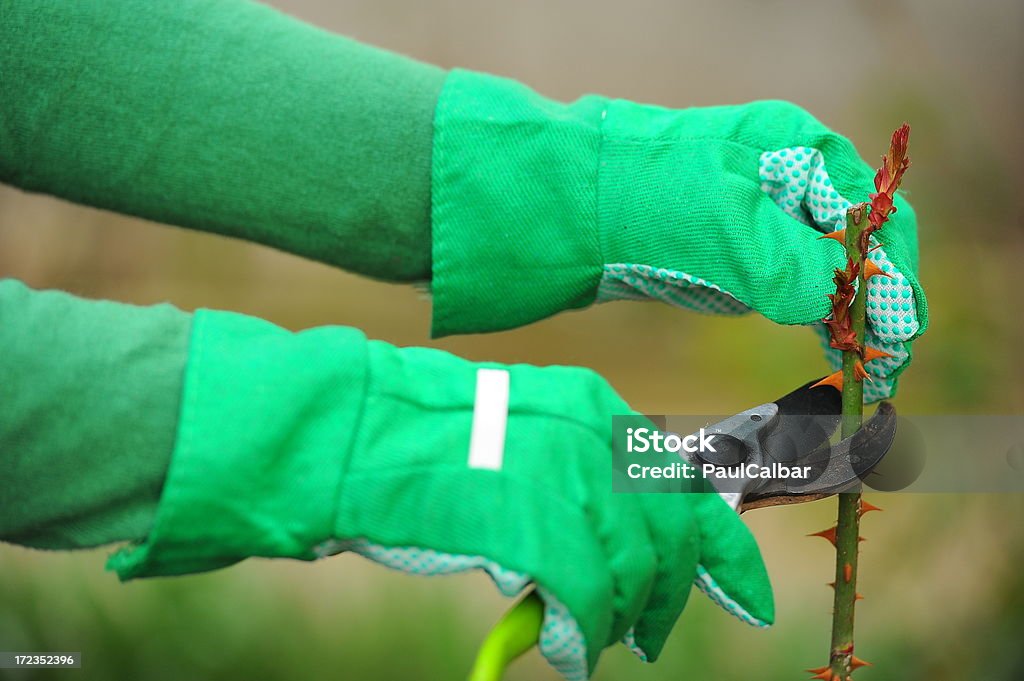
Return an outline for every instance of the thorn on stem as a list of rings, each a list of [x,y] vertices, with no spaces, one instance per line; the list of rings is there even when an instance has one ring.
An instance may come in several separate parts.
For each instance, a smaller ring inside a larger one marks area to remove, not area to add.
[[[813,533],[806,536],[813,537],[821,537],[827,540],[834,546],[836,546],[836,528],[835,526],[815,533]]]
[[[845,241],[846,229],[844,228],[818,237],[820,241],[820,239],[832,239],[845,246]]]
[[[868,502],[862,498],[860,504],[859,515],[862,516],[866,513],[873,511],[882,511],[884,510]]]
[[[873,260],[864,260],[864,276],[865,280],[868,280],[875,276],[880,276],[891,277],[891,275],[884,272]]]
[[[829,375],[813,385],[812,388],[826,386],[830,386],[838,391],[842,392],[843,380],[842,372],[841,370]]]
[[[891,354],[876,348],[869,346],[865,346],[863,356],[863,362],[867,363],[877,359],[894,357]]]

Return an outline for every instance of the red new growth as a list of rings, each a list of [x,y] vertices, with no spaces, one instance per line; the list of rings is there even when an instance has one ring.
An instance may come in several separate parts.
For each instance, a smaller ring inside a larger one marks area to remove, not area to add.
[[[887,276],[875,263],[867,259],[871,234],[882,228],[891,213],[895,212],[894,195],[911,163],[907,154],[910,126],[905,123],[893,133],[888,153],[882,158],[882,163],[874,178],[875,193],[869,194],[871,201],[867,224],[860,233],[858,244],[864,266],[865,280],[878,275]],[[845,270],[836,268],[834,275],[836,293],[827,295],[832,303],[830,317],[824,320],[830,332],[830,346],[845,352],[857,352],[866,362],[870,360],[858,343],[849,310],[856,293],[855,283],[860,272],[860,265],[849,258]],[[861,380],[868,376],[861,362],[855,368],[856,377]],[[826,236],[842,242],[838,232]]]
[[[841,350],[860,351],[850,315],[850,306],[854,299],[856,292],[854,284],[859,274],[859,265],[852,260],[848,258],[846,270],[836,268],[834,274],[834,281],[836,285],[836,293],[827,295],[832,303],[832,312],[830,318],[824,320],[830,331],[831,338],[830,343],[831,347]]]
[[[910,166],[910,159],[907,154],[910,126],[905,123],[893,133],[888,153],[882,159],[882,164],[875,175],[874,182],[876,192],[869,195],[871,200],[868,226],[862,231],[860,246],[862,253],[867,254],[870,235],[881,228],[887,220],[889,215],[896,211],[893,203],[895,192],[899,188],[904,174]]]

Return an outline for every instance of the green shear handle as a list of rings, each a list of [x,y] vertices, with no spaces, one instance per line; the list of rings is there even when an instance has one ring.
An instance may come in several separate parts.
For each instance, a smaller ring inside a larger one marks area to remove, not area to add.
[[[508,611],[490,632],[480,648],[468,681],[501,681],[508,664],[537,644],[542,624],[544,607],[543,602],[535,590],[531,590]]]

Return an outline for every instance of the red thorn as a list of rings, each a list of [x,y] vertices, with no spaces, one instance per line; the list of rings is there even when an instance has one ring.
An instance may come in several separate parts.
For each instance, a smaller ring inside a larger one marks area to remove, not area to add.
[[[835,546],[836,544],[836,526],[831,527],[831,528],[807,535],[807,536],[812,537],[821,537],[827,540]]]
[[[859,513],[861,516],[866,513],[873,511],[883,511],[883,509],[872,504],[863,499],[861,499],[860,509]]]
[[[860,381],[866,380],[870,382],[872,380],[866,371],[863,364],[861,360],[857,359],[854,364],[854,374],[855,380]]]
[[[872,666],[872,663],[860,659],[855,656],[851,656],[851,660],[850,667],[851,665],[851,670],[855,670],[861,667],[866,666]]]
[[[863,362],[866,363],[870,362],[876,359],[894,357],[891,354],[876,348],[865,346],[863,356]]]
[[[882,271],[882,269],[872,260],[869,259],[864,261],[864,278],[867,280],[875,276],[881,276],[890,277],[891,275]]]
[[[834,677],[830,669],[825,668],[825,670],[814,675],[810,677],[811,681],[817,679],[823,681],[833,681],[833,677],[837,679],[840,677]]]
[[[848,583],[852,580],[852,567],[849,563],[845,563],[843,567],[843,571],[844,581]]]
[[[836,241],[845,246],[845,241],[846,229],[844,228],[818,237],[820,241],[820,239],[832,239]]]
[[[808,673],[815,674],[819,674],[829,669],[828,665],[820,667],[804,670]]]
[[[830,386],[841,392],[843,385],[843,378],[841,370],[829,375],[813,385],[812,388],[824,386]]]
[[[854,600],[855,602],[864,599],[863,595],[855,592]]]

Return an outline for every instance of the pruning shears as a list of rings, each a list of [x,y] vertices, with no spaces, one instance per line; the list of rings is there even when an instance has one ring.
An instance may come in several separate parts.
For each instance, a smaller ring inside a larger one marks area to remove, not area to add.
[[[829,443],[841,423],[841,393],[832,386],[812,381],[776,400],[751,408],[704,428],[705,432],[716,436],[714,452],[680,453],[688,462],[706,472],[707,482],[739,513],[756,508],[806,502],[858,488],[862,480],[872,472],[892,446],[897,428],[896,412],[891,403],[882,402],[872,417],[852,436],[833,444]],[[761,474],[755,475],[744,474],[749,470]]]
[[[885,401],[854,435],[832,444],[831,440],[842,420],[840,392],[833,386],[812,381],[777,399],[746,410],[703,428],[705,435],[714,435],[714,447],[703,451],[678,453],[686,463],[698,469],[709,484],[738,513],[757,508],[806,502],[858,489],[863,479],[871,473],[890,449],[895,438],[897,422],[895,408]],[[531,591],[514,606],[491,631],[480,650],[469,681],[498,681],[510,662],[536,644],[543,619],[543,603],[535,591]]]

